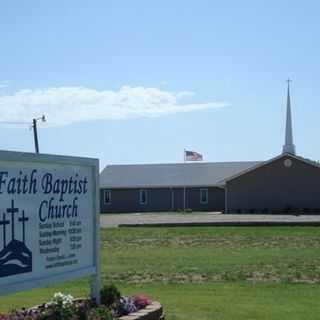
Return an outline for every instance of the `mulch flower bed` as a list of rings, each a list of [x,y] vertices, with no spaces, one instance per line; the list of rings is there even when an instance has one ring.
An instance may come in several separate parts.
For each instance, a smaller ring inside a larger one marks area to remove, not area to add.
[[[87,299],[75,299],[70,295],[65,295],[61,293],[56,293],[50,301],[39,306],[29,309],[14,310],[7,314],[0,314],[0,320],[105,320],[126,319],[125,317],[128,316],[132,319],[139,319],[139,312],[141,312],[141,319],[157,320],[161,317],[146,317],[148,313],[156,315],[162,313],[162,306],[158,303],[154,303],[147,297],[140,294],[127,297],[122,295],[113,284],[101,290],[101,304],[96,304],[93,300]],[[134,315],[132,318],[130,314]]]

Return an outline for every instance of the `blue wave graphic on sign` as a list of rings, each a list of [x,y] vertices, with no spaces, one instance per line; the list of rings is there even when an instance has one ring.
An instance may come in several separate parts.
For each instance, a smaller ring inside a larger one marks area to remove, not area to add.
[[[22,216],[18,218],[18,222],[22,223],[22,241],[15,239],[15,222],[16,224],[15,214],[19,212],[19,209],[14,206],[14,200],[11,201],[11,207],[7,209],[0,221],[0,226],[2,226],[3,240],[3,248],[0,252],[0,277],[4,277],[23,273],[32,272],[32,253],[26,245],[25,233],[26,231],[25,225],[29,218],[25,216],[24,210],[22,210]],[[11,240],[7,245],[7,226],[11,226]],[[11,221],[6,218],[6,213],[11,214]]]

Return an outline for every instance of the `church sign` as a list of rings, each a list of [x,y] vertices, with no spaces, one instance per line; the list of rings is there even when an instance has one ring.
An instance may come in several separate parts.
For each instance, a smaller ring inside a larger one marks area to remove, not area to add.
[[[98,160],[83,158],[59,156],[40,155],[1,151],[0,156],[0,294],[4,294],[89,275],[93,276],[93,296],[98,298],[99,280],[99,234],[98,189]]]

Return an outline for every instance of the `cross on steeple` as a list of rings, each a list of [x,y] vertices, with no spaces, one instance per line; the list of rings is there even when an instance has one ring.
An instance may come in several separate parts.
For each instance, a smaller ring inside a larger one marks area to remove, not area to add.
[[[7,226],[10,222],[11,221],[6,219],[6,215],[7,214],[3,213],[3,218],[4,219],[0,220],[0,227],[2,224],[3,230],[3,245],[5,249],[6,246],[6,224]]]
[[[11,208],[7,208],[7,213],[11,213],[11,220],[12,236],[12,240],[14,240],[15,239],[14,234],[15,236],[14,231],[14,214],[18,212],[19,210],[19,209],[14,207],[14,201],[12,198],[11,203]]]
[[[25,222],[29,220],[29,218],[25,217],[25,212],[26,211],[22,210],[22,218],[21,216],[18,220],[20,221],[18,222],[22,222],[23,238],[23,243],[25,243]]]

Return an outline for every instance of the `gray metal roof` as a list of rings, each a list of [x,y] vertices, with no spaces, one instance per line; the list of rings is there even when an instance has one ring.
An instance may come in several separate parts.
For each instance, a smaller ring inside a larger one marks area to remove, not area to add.
[[[249,161],[251,162],[204,162],[190,163],[168,164],[151,164],[129,165],[107,165],[100,175],[100,187],[105,188],[151,188],[193,186],[210,186],[223,185],[225,179],[257,165],[262,162]]]

